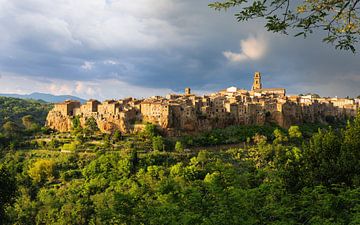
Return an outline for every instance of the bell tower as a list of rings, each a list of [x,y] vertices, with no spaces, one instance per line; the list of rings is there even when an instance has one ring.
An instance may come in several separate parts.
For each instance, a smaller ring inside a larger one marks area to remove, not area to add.
[[[252,85],[252,90],[262,89],[261,76],[260,72],[255,72],[254,76],[253,87]]]

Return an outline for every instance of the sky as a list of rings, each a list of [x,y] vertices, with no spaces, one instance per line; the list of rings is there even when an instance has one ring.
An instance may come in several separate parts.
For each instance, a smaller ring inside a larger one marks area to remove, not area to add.
[[[262,74],[264,87],[285,87],[288,94],[295,94],[312,92],[325,96],[360,96],[360,55],[345,51],[335,50],[333,46],[321,42],[321,35],[314,34],[306,39],[266,32],[262,19],[239,24],[234,17],[235,11],[217,12],[207,6],[213,1],[201,0],[53,0],[0,0],[0,93],[11,93],[26,94],[34,92],[43,92],[57,95],[70,94],[84,98],[109,99],[117,99],[131,96],[139,98],[176,92],[182,92],[185,87],[190,87],[197,94],[213,92],[232,86],[250,89],[254,72],[259,70]]]

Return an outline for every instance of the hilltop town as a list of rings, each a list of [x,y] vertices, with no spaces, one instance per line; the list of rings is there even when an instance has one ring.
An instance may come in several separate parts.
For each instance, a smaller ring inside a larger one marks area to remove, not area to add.
[[[85,127],[86,121],[90,118],[94,118],[101,132],[113,132],[117,129],[123,133],[135,133],[141,130],[148,123],[155,124],[166,134],[171,136],[210,130],[216,128],[222,128],[232,125],[262,125],[266,123],[273,123],[286,128],[294,124],[311,123],[326,123],[355,116],[359,107],[359,99],[339,98],[325,98],[311,95],[301,96],[287,96],[285,88],[263,88],[260,73],[255,71],[253,85],[250,91],[231,87],[209,95],[199,96],[192,94],[190,88],[186,88],[184,94],[169,94],[165,97],[155,96],[144,99],[129,98],[118,100],[108,100],[101,102],[91,99],[82,105],[77,101],[68,100],[62,103],[57,103],[47,116],[47,126],[61,132],[69,132],[72,127],[72,119],[77,116],[80,120],[81,126]]]

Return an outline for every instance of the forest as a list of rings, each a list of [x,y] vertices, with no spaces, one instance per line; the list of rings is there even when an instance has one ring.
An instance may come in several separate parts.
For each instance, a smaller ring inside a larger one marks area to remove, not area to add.
[[[360,224],[360,115],[341,124],[313,124],[295,125],[285,129],[269,124],[265,126],[233,126],[196,135],[172,138],[163,136],[156,126],[149,124],[138,134],[124,135],[117,131],[112,134],[101,134],[93,120],[89,119],[85,128],[80,127],[78,118],[73,118],[73,130],[69,133],[58,133],[44,127],[44,118],[51,105],[39,102],[27,102],[11,99],[2,99],[0,111],[8,117],[2,117],[0,140],[0,224],[210,224]]]

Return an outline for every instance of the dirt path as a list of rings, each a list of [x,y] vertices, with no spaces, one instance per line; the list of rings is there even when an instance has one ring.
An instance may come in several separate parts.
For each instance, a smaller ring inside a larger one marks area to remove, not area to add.
[[[239,143],[237,144],[226,144],[213,146],[199,147],[191,147],[187,149],[190,149],[192,151],[197,151],[204,150],[213,151],[226,150],[230,148],[245,148],[243,147],[247,144],[245,143]]]

